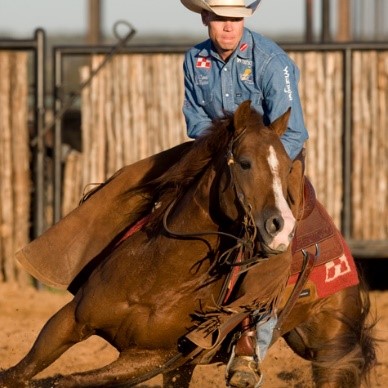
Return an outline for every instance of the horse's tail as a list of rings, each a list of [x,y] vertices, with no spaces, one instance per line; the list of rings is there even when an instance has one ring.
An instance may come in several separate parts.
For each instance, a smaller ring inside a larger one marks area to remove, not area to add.
[[[357,314],[350,316],[344,314],[336,309],[332,310],[332,318],[340,323],[336,329],[333,325],[332,330],[338,330],[338,334],[324,344],[319,350],[320,356],[312,362],[313,368],[314,380],[318,385],[333,382],[339,386],[354,387],[360,387],[363,382],[370,387],[371,372],[377,361],[376,354],[376,344],[377,340],[374,336],[373,332],[377,321],[376,315],[371,309],[370,295],[367,287],[364,281],[360,277],[360,285],[344,290],[347,303],[357,305]]]
[[[362,304],[362,313],[358,325],[359,325],[360,345],[362,355],[364,360],[361,372],[361,377],[364,383],[368,386],[370,386],[370,375],[377,362],[376,350],[377,340],[373,333],[377,322],[377,316],[376,312],[371,310],[370,294],[364,280],[361,277],[360,282],[360,293]]]

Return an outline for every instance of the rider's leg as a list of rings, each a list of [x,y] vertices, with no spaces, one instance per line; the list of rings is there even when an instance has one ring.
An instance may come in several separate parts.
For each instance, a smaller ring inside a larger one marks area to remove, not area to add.
[[[258,359],[259,365],[263,361],[271,344],[272,340],[273,334],[274,329],[277,323],[277,315],[273,313],[269,318],[265,317],[260,317],[256,325],[256,345],[255,352]]]
[[[265,316],[261,316],[258,310],[252,318],[253,324],[250,323],[250,317],[243,321],[242,326],[242,332],[241,336],[233,348],[232,355],[227,366],[226,373],[226,378],[227,382],[230,387],[259,387],[262,382],[262,373],[260,368],[260,364],[263,360],[268,350],[272,340],[273,331],[277,321],[277,315]]]

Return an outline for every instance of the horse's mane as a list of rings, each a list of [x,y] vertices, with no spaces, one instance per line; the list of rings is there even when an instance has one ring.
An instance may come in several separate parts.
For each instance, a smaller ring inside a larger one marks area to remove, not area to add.
[[[234,115],[231,113],[226,113],[224,117],[213,121],[211,126],[200,135],[192,144],[192,146],[184,156],[169,168],[167,169],[165,173],[153,180],[146,183],[139,189],[144,193],[148,193],[152,199],[148,204],[160,203],[161,207],[150,223],[154,228],[161,224],[166,208],[175,200],[179,199],[188,189],[191,184],[201,176],[212,163],[217,168],[215,164],[220,157],[224,157],[226,166],[226,158],[229,144],[234,134]],[[245,118],[244,124],[248,126],[253,126],[258,129],[264,127],[262,117],[259,113],[252,108],[249,116]],[[143,214],[149,214],[150,208],[148,207]]]
[[[194,181],[198,180],[208,168],[222,154],[226,156],[227,146],[233,134],[232,127],[233,122],[232,115],[228,115],[222,119],[217,120],[195,140],[187,153],[178,160],[160,176],[146,183],[137,190],[143,193],[149,193],[152,205],[158,202],[160,208],[153,218],[149,225],[153,227],[160,225],[166,209],[172,202],[182,197]]]
[[[232,134],[231,127],[231,118],[228,117],[217,121],[199,137],[193,143],[189,151],[179,160],[174,164],[163,174],[150,183],[159,190],[160,194],[173,188],[175,189],[175,195],[179,195],[182,190],[185,191],[188,186],[208,167],[210,162],[219,156],[222,151],[226,154],[226,148],[230,140]]]
[[[231,132],[229,129],[232,121],[232,115],[226,115],[224,118],[215,120],[209,128],[195,141],[187,154],[185,155],[173,165],[165,173],[153,180],[148,181],[134,188],[130,189],[123,194],[127,195],[131,195],[135,192],[153,190],[157,187],[162,191],[168,187],[174,186],[183,188],[190,184],[208,163],[212,156],[219,153],[219,149],[224,148],[229,141]],[[86,191],[80,201],[81,204],[114,179],[122,170],[119,170],[104,182],[99,184],[93,184],[94,187]]]
[[[172,201],[182,196],[186,192],[188,188],[209,166],[223,152],[226,158],[227,147],[233,135],[233,114],[227,113],[224,117],[213,121],[211,126],[200,135],[192,144],[187,153],[173,164],[161,175],[154,179],[143,182],[139,185],[131,188],[121,194],[125,199],[140,194],[144,199],[136,209],[129,209],[131,214],[137,214],[139,219],[151,212],[156,202],[160,202],[162,207],[153,218],[152,224],[155,226],[161,219],[165,209]],[[107,184],[113,180],[119,171],[106,181],[88,192],[81,200],[82,203]],[[250,114],[249,121],[253,121],[262,120],[260,115],[253,110],[254,114]],[[127,210],[123,209],[123,213]]]
[[[223,152],[226,158],[227,147],[230,142],[234,132],[233,125],[233,114],[227,113],[223,118],[214,120],[212,124],[201,136],[196,139],[188,153],[181,158],[177,163],[173,165],[162,175],[149,183],[153,188],[157,188],[159,195],[173,188],[175,189],[175,195],[179,195],[183,191],[206,169],[210,162],[219,156]],[[246,119],[246,124],[255,123],[262,123],[262,117],[253,109],[251,109],[251,115]],[[256,125],[257,128],[262,127]]]

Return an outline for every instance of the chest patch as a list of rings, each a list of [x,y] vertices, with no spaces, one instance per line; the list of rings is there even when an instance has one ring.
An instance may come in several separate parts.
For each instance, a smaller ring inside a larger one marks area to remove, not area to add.
[[[245,82],[252,83],[253,83],[253,79],[252,70],[251,68],[246,68],[240,76],[240,79]]]
[[[209,83],[209,79],[207,75],[197,74],[195,76],[195,84],[198,85],[208,85]]]
[[[196,67],[199,68],[203,68],[210,69],[211,67],[211,61],[210,57],[198,57],[196,63]]]

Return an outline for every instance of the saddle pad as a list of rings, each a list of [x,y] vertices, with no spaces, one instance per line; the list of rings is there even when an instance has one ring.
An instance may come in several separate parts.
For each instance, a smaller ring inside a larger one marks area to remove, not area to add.
[[[314,284],[316,292],[315,298],[323,298],[340,291],[345,288],[359,284],[359,280],[357,270],[354,260],[349,248],[345,242],[343,242],[344,253],[340,256],[314,267],[308,281]],[[291,286],[293,287],[298,279],[299,273],[293,273],[289,279],[287,288]],[[305,291],[303,290],[300,297],[300,302],[304,298],[309,299],[311,291],[307,286]]]
[[[319,254],[317,258],[316,266],[318,266],[343,255],[344,251],[342,241],[342,237],[331,218],[319,201],[316,201],[314,207],[310,213],[306,218],[299,221],[296,230],[295,236],[293,240],[292,248],[293,256],[291,270],[292,275],[301,271],[303,263],[303,254],[302,249],[316,255],[316,243],[319,249]]]

